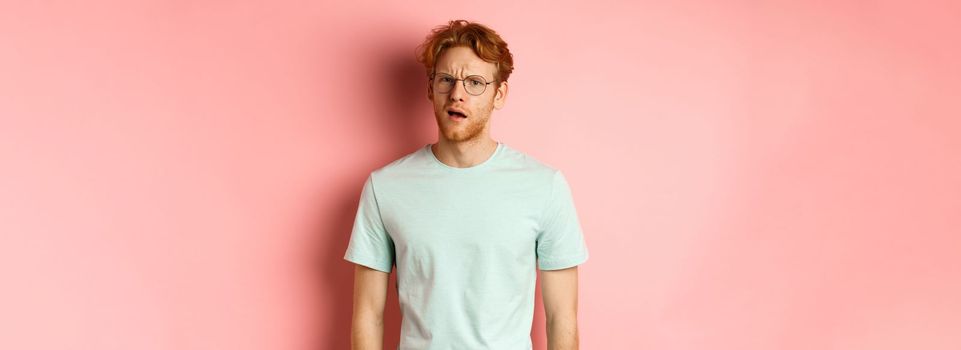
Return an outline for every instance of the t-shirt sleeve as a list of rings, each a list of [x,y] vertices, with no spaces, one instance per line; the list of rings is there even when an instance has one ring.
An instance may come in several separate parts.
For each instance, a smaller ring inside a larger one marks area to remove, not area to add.
[[[574,203],[571,191],[564,175],[559,170],[555,170],[552,181],[552,190],[541,221],[541,229],[537,236],[536,251],[539,269],[544,270],[554,270],[572,267],[583,263],[587,260],[589,255]]]
[[[367,179],[363,187],[357,212],[354,221],[348,247],[344,256],[345,260],[381,271],[390,273],[394,262],[394,244],[385,227],[381,218],[380,211],[373,185],[373,175],[367,177]]]

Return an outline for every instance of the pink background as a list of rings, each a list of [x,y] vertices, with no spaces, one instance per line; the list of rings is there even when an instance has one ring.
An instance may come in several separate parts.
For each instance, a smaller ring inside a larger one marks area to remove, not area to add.
[[[0,349],[347,349],[353,265],[342,259],[365,174],[436,139],[436,131],[413,50],[430,28],[456,17],[488,24],[507,39],[517,62],[506,107],[493,115],[493,137],[564,171],[570,181],[593,258],[581,267],[579,323],[582,349],[961,349],[961,24],[959,2],[857,1],[652,1],[648,3],[584,2],[371,2],[346,5],[321,2],[109,1],[15,1],[0,4],[0,277]],[[399,319],[396,297],[390,294],[387,325],[388,349],[397,342]],[[545,349],[543,309],[539,303],[533,332],[537,349]]]

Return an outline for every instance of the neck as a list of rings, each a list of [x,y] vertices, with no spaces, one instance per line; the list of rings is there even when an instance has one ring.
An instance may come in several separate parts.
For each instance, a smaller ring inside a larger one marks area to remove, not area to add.
[[[451,141],[442,137],[430,147],[436,158],[445,164],[454,167],[462,168],[471,167],[482,163],[491,157],[497,146],[498,142],[488,137],[473,140],[457,141]]]

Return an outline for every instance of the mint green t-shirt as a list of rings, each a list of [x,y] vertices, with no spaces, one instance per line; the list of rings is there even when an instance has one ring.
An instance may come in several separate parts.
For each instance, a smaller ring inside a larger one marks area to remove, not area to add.
[[[344,260],[389,273],[396,264],[398,298],[402,315],[399,350],[439,350],[466,349],[527,350],[532,348],[530,335],[534,310],[536,269],[553,270],[576,266],[588,260],[588,252],[568,184],[562,173],[499,141],[496,150],[483,163],[467,168],[451,167],[439,161],[428,144],[370,173],[364,185]]]

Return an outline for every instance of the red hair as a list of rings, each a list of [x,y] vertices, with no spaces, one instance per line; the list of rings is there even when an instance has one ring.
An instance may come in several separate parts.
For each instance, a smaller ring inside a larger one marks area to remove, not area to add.
[[[434,70],[437,60],[444,51],[449,48],[462,46],[471,48],[476,55],[485,61],[496,64],[495,80],[499,82],[506,81],[513,70],[513,59],[505,41],[493,30],[479,23],[474,23],[464,20],[450,20],[448,24],[435,27],[422,44],[417,47],[417,60],[423,64],[429,74]]]

